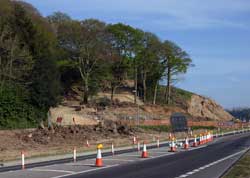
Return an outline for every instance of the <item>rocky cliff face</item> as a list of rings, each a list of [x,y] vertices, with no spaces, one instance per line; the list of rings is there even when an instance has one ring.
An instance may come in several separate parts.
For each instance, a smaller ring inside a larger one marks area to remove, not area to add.
[[[209,119],[214,120],[228,121],[233,119],[233,116],[231,115],[227,112],[219,105],[214,101],[213,100],[202,96],[196,95],[192,95],[191,99],[188,103],[188,107],[187,112],[192,116],[198,118],[205,118]]]

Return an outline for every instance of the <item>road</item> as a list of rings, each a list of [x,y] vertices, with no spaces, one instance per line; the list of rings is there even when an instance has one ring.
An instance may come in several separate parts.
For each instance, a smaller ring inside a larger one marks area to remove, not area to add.
[[[68,178],[121,178],[173,178],[181,177],[200,178],[214,178],[218,177],[236,160],[250,147],[250,133],[243,133],[245,134],[227,136],[222,138],[216,139],[213,143],[197,148],[192,148],[188,151],[181,149],[176,153],[169,153],[167,147],[155,148],[149,151],[150,158],[143,159],[139,157],[139,153],[135,152],[122,154],[114,156],[108,156],[103,158],[106,167],[99,168],[93,167],[94,159],[90,159],[79,161],[76,163],[68,163],[51,165],[33,168],[22,171],[16,171],[0,173],[0,178],[34,178],[32,177],[41,178],[59,178],[63,177]]]

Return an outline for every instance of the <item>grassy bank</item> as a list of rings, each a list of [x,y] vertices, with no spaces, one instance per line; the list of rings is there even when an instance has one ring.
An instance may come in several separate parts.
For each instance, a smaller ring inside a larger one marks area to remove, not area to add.
[[[249,152],[245,154],[236,164],[223,178],[249,178],[250,176],[250,151],[247,151]]]

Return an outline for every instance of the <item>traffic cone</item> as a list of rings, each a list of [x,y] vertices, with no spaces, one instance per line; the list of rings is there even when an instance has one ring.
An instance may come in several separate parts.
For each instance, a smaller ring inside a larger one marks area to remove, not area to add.
[[[172,140],[170,144],[170,152],[176,152],[176,150],[175,139],[173,137]]]
[[[213,140],[213,132],[209,134],[212,134],[210,135],[211,139],[210,137],[211,143]]]
[[[205,136],[205,144],[208,143],[208,133],[206,131]]]
[[[114,148],[114,144],[112,142],[111,147],[111,152],[114,157],[115,152]]]
[[[141,158],[148,158],[148,155],[146,145],[144,141],[143,145],[143,149],[142,153]]]
[[[202,145],[202,134],[200,134],[199,141],[199,145]]]
[[[196,134],[194,137],[193,147],[197,147],[198,146]]]
[[[22,170],[26,169],[25,168],[25,156],[24,151],[21,151],[21,162]]]
[[[184,145],[184,149],[188,149],[189,147],[189,142],[188,137],[186,137]]]
[[[207,142],[210,142],[211,140],[210,132],[208,132],[207,137]]]
[[[76,162],[76,147],[74,147],[73,152],[73,161]]]
[[[95,166],[98,167],[102,167],[103,165],[102,157],[101,150],[103,148],[102,144],[99,144],[97,147],[97,154]]]

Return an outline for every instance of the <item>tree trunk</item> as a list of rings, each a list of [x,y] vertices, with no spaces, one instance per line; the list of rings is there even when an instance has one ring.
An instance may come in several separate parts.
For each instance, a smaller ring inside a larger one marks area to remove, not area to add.
[[[146,76],[147,78],[146,72],[144,72],[143,77],[143,101],[146,102],[147,89],[146,82]]]
[[[171,83],[170,85],[171,81],[171,73],[170,69],[168,69],[167,76],[167,85],[166,90],[167,88],[166,93],[166,98],[167,104],[170,104],[171,90]]]
[[[158,81],[157,81],[154,88],[154,92],[153,105],[157,104],[156,103],[157,92],[158,86]]]
[[[137,83],[137,68],[135,58],[134,61],[134,102],[136,105],[137,101],[137,92],[138,88]]]
[[[84,104],[88,104],[89,90],[88,81],[88,77],[85,77],[84,82],[84,96],[83,100]]]
[[[116,88],[115,86],[111,86],[111,101],[113,105],[113,101]]]

